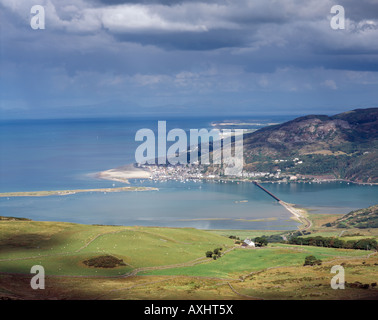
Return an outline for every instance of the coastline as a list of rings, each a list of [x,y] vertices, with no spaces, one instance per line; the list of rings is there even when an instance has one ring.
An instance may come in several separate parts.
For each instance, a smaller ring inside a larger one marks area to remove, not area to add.
[[[374,183],[360,182],[350,180],[340,179],[321,179],[317,180],[312,180],[300,181],[296,180],[288,181],[266,180],[265,181],[257,180],[259,183],[320,183],[325,182],[323,183],[336,182],[342,182],[354,184],[359,185],[365,185],[374,186],[378,185],[378,183]]]
[[[304,227],[298,229],[301,230],[306,230],[311,228],[312,226],[312,222],[307,216],[307,212],[305,209],[301,208],[296,208],[294,204],[290,204],[281,200],[279,203],[280,204],[293,215],[292,219],[301,223]]]

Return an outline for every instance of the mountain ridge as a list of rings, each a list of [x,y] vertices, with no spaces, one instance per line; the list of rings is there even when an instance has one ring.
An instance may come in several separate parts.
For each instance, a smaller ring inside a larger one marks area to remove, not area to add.
[[[287,173],[307,175],[331,175],[338,179],[347,179],[351,181],[373,183],[378,182],[378,169],[376,164],[378,157],[378,108],[370,108],[366,109],[356,109],[331,116],[323,115],[309,115],[297,118],[281,124],[265,127],[254,132],[244,135],[244,154],[245,170],[250,171],[266,171],[270,172],[280,170]],[[292,158],[301,158],[301,163],[293,163]],[[282,164],[276,164],[277,160],[284,160]]]

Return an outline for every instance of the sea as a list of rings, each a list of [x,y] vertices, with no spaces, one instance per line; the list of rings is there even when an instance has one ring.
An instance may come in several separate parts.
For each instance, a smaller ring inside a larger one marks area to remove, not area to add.
[[[135,162],[135,150],[142,143],[134,140],[136,132],[141,129],[152,129],[157,136],[158,121],[166,121],[167,130],[179,128],[187,132],[191,129],[212,129],[215,122],[231,122],[237,120],[242,121],[245,129],[258,129],[269,124],[285,122],[296,116],[250,116],[242,118],[220,117],[185,117],[180,118],[158,117],[134,117],[124,118],[16,120],[0,120],[0,192],[14,192],[105,188],[126,186],[123,183],[99,179],[95,173]],[[298,223],[291,219],[291,214],[266,193],[251,183],[233,181],[157,181],[132,179],[129,185],[157,187],[158,191],[107,193],[102,192],[82,193],[64,196],[32,197],[0,197],[0,216],[22,217],[40,221],[61,221],[88,224],[97,224],[139,226],[192,227],[201,229],[290,230],[297,228]],[[333,214],[342,214],[377,203],[378,186],[353,184],[345,182],[301,183],[267,183],[263,186],[281,199],[307,209],[312,213]]]

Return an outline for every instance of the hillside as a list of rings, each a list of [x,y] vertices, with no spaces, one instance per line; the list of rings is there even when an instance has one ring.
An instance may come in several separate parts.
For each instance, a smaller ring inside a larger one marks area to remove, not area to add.
[[[274,172],[280,169],[282,173],[287,173],[303,175],[325,175],[335,178],[361,182],[373,183],[378,182],[378,168],[376,159],[378,158],[378,107],[368,109],[359,109],[331,116],[321,115],[310,115],[302,117],[277,125],[266,127],[244,136],[244,146],[245,168],[250,171],[263,171]],[[297,162],[293,161],[294,158],[300,158]]]
[[[357,228],[361,229],[370,228],[378,228],[378,204],[370,207],[353,211],[343,216],[332,223],[327,224],[326,226],[329,227],[333,226],[339,228]]]
[[[187,228],[170,228],[156,227],[88,225],[60,222],[1,220],[0,227],[0,299],[103,300],[113,299],[146,300],[216,300],[239,299],[349,299],[377,299],[378,257],[373,251],[322,247],[308,245],[300,247],[283,243],[269,243],[267,247],[244,249],[226,235],[235,234],[252,237],[267,230],[256,233],[252,230],[221,230],[221,235],[217,232]],[[333,276],[329,271],[335,264],[335,258],[338,264],[347,265],[347,284],[345,290],[333,290],[329,282]],[[32,275],[30,271],[33,265],[44,266],[46,278],[46,290],[33,290],[30,285]],[[323,262],[321,266],[303,266],[307,256],[315,256]],[[213,258],[206,257],[207,251],[222,248],[221,257]]]

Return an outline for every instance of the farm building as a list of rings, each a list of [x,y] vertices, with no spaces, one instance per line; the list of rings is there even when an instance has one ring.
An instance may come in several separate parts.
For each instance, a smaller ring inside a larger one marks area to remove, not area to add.
[[[242,244],[243,247],[255,247],[255,243],[251,240],[247,238],[247,239],[244,240]]]

